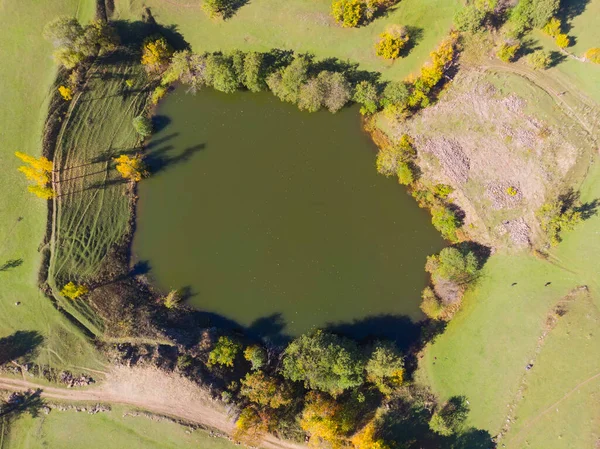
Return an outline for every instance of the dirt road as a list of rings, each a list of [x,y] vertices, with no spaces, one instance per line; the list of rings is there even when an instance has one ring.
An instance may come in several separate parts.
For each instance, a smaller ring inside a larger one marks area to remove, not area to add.
[[[21,391],[41,389],[41,396],[45,398],[73,402],[95,402],[126,405],[133,406],[154,413],[179,419],[211,428],[230,435],[234,427],[234,423],[221,403],[211,399],[206,392],[190,381],[182,377],[149,368],[135,368],[119,367],[112,370],[107,377],[107,380],[97,387],[86,389],[69,389],[46,386],[25,380],[4,377],[0,377],[0,389],[12,391]],[[270,449],[300,449],[305,447],[281,440],[268,435],[260,446]]]

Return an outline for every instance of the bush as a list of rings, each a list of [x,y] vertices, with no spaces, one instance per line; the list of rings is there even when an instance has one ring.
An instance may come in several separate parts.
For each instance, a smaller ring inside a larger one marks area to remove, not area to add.
[[[353,98],[355,102],[361,105],[360,111],[362,115],[372,114],[377,111],[379,102],[379,93],[376,85],[368,81],[360,81],[355,87]]]
[[[332,14],[337,23],[342,25],[344,27],[357,27],[363,20],[365,12],[365,5],[363,0],[334,0],[332,4]]]
[[[391,25],[386,31],[380,35],[380,39],[375,46],[377,55],[382,57],[385,59],[394,59],[399,58],[401,50],[405,47],[409,40],[409,35],[405,27],[397,25]]]
[[[227,336],[220,336],[213,350],[209,353],[208,366],[220,365],[228,367],[233,367],[235,359],[241,348],[241,344]]]
[[[461,224],[461,222],[456,213],[447,207],[439,204],[431,209],[432,221],[433,226],[441,233],[444,238],[452,242],[459,241],[456,233]]]
[[[510,44],[508,43],[503,43],[498,50],[496,54],[498,58],[505,62],[510,62],[514,61],[516,55],[521,46],[520,42]]]
[[[150,119],[144,115],[141,115],[134,118],[132,123],[134,128],[139,135],[143,137],[147,137],[151,135],[153,130],[152,123]]]
[[[586,51],[584,55],[585,58],[591,62],[596,64],[600,64],[600,48],[596,47],[598,48],[591,48]]]
[[[306,388],[321,390],[335,396],[347,389],[359,386],[364,382],[363,374],[364,368],[364,361],[359,350],[354,341],[318,330],[312,333],[303,335],[295,339],[284,351],[282,375],[290,380],[303,382]]]
[[[570,46],[571,42],[570,37],[566,34],[558,34],[555,39],[555,43],[559,48],[564,49]]]
[[[530,54],[526,56],[526,61],[530,67],[536,70],[542,70],[548,68],[551,62],[551,58],[547,52],[543,50],[537,50]]]
[[[427,287],[422,291],[421,298],[422,296],[422,301],[420,305],[420,308],[426,316],[432,319],[437,320],[440,316],[444,310],[443,306],[441,302],[431,287]]]
[[[454,18],[454,23],[456,28],[461,31],[470,33],[474,33],[479,30],[486,15],[486,11],[479,9],[476,5],[472,4],[457,12]]]
[[[431,274],[434,282],[438,279],[447,280],[462,285],[472,282],[477,276],[479,269],[479,265],[476,255],[471,251],[463,252],[453,247],[448,247],[443,249],[438,255],[428,256],[425,270]]]
[[[543,32],[548,35],[552,37],[555,37],[560,34],[562,26],[561,22],[558,18],[552,17],[546,24],[542,29]]]
[[[267,355],[265,350],[261,346],[253,345],[255,346],[250,346],[245,349],[244,354],[244,358],[251,363],[251,369],[256,370],[261,369],[265,364],[267,360]]]

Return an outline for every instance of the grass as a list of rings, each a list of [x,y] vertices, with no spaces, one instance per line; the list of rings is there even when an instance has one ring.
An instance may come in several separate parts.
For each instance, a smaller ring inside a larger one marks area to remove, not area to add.
[[[94,1],[56,0],[40,2],[29,1],[17,2],[3,2],[0,8],[0,25],[4,31],[3,43],[0,47],[0,78],[2,82],[0,117],[2,128],[0,135],[0,165],[5,169],[0,181],[3,194],[0,204],[0,265],[10,260],[22,261],[20,265],[0,273],[0,338],[8,336],[19,330],[36,331],[45,339],[36,361],[61,369],[82,366],[97,367],[100,363],[99,356],[82,334],[52,306],[51,302],[40,293],[37,287],[37,274],[40,262],[38,248],[43,237],[47,216],[46,204],[26,191],[27,183],[17,169],[19,162],[13,154],[17,150],[35,155],[40,155],[42,127],[46,116],[50,87],[57,71],[50,56],[52,48],[41,36],[42,29],[47,20],[62,14],[76,15],[83,21],[90,20],[94,11]]]
[[[223,438],[212,437],[206,432],[202,430],[189,431],[186,427],[166,420],[153,419],[143,416],[123,416],[127,413],[135,412],[125,407],[113,407],[111,411],[91,415],[85,412],[78,413],[73,410],[62,411],[54,410],[48,415],[42,414],[35,418],[28,415],[23,415],[12,423],[4,445],[0,449],[10,448],[29,449],[53,448],[70,449],[115,449],[143,447],[147,449],[231,449],[237,446]]]
[[[136,56],[115,54],[103,58],[95,63],[89,71],[85,87],[72,101],[58,141],[55,156],[55,169],[60,170],[57,192],[54,235],[50,268],[51,285],[57,297],[63,285],[70,281],[84,282],[97,276],[110,249],[121,242],[129,229],[130,209],[130,197],[127,184],[115,169],[112,158],[118,154],[135,152],[141,142],[132,125],[133,118],[141,113],[145,106],[148,94],[144,87],[146,78]],[[84,301],[74,301],[63,300],[63,305],[91,330],[98,335],[102,332],[102,325]],[[126,80],[134,81],[131,87],[127,87]]]
[[[403,0],[386,16],[378,19],[364,27],[348,29],[337,26],[330,14],[331,0],[296,0],[292,1],[270,0],[251,1],[240,8],[235,16],[226,21],[208,18],[201,8],[200,0],[178,0],[174,1],[152,0],[142,2],[138,0],[116,0],[115,5],[115,19],[140,20],[143,7],[149,6],[156,21],[165,26],[174,25],[196,52],[207,51],[228,51],[233,49],[265,51],[275,48],[312,53],[318,58],[337,58],[341,60],[359,63],[361,69],[381,72],[383,79],[400,79],[418,70],[428,58],[430,53],[450,30],[455,12],[460,8],[461,2],[457,0]],[[389,63],[375,55],[374,46],[379,36],[388,24],[400,24],[413,29],[414,47],[406,57]]]

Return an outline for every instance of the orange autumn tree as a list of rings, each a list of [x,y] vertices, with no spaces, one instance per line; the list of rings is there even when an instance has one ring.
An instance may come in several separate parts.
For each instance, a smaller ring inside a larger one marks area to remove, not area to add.
[[[117,171],[121,174],[123,178],[127,179],[134,182],[139,182],[144,177],[148,175],[148,172],[146,171],[145,166],[140,156],[136,155],[131,157],[127,155],[122,155],[113,159],[117,163],[116,167]]]
[[[17,151],[14,155],[27,165],[19,166],[18,170],[23,173],[28,180],[35,182],[35,185],[28,186],[28,190],[37,196],[44,199],[50,199],[54,197],[54,191],[49,185],[51,181],[51,174],[53,170],[53,163],[45,157],[36,158],[34,157]]]

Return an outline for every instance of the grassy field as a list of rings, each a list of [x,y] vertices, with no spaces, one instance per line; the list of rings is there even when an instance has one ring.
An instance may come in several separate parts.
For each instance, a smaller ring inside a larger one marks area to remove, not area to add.
[[[49,414],[33,418],[29,415],[23,415],[11,425],[9,433],[0,449],[14,448],[25,449],[59,448],[64,449],[120,449],[124,448],[167,449],[231,449],[237,446],[226,439],[213,437],[203,430],[190,431],[184,426],[165,420],[153,419],[143,416],[122,416],[135,411],[124,407],[114,407],[111,411],[93,415],[83,412],[78,413],[73,410],[62,411],[54,410]]]
[[[44,233],[47,216],[46,203],[27,192],[25,178],[16,170],[20,163],[12,153],[19,151],[39,155],[41,151],[41,133],[46,114],[50,88],[55,76],[55,66],[51,57],[51,47],[41,36],[42,29],[47,20],[61,14],[77,15],[81,20],[88,21],[94,14],[94,1],[62,0],[58,1],[5,1],[0,4],[0,22],[4,35],[0,53],[3,63],[0,67],[3,88],[0,93],[0,121],[2,128],[0,135],[0,163],[5,169],[0,181],[3,194],[0,202],[0,266],[11,260],[17,260],[17,266],[0,272],[0,338],[13,334],[16,330],[37,332],[45,339],[37,358],[39,362],[59,368],[71,368],[75,366],[98,366],[100,362],[95,350],[76,328],[65,319],[37,289],[37,276],[40,260],[38,249]]]
[[[195,51],[226,51],[234,49],[263,51],[278,48],[311,53],[320,58],[337,58],[343,61],[349,60],[360,64],[361,69],[381,72],[384,79],[400,79],[417,70],[428,57],[430,53],[448,32],[451,27],[454,14],[461,4],[460,0],[403,0],[386,16],[378,19],[364,27],[348,29],[337,26],[330,14],[331,0],[296,0],[292,1],[270,0],[251,1],[240,8],[235,16],[226,21],[210,19],[201,9],[201,2],[197,0],[176,0],[172,1],[154,0],[116,0],[115,5],[115,19],[140,20],[143,7],[149,6],[156,21],[165,26],[174,25]],[[413,29],[415,46],[407,56],[392,63],[383,60],[375,55],[374,46],[378,38],[388,24],[401,24]]]

